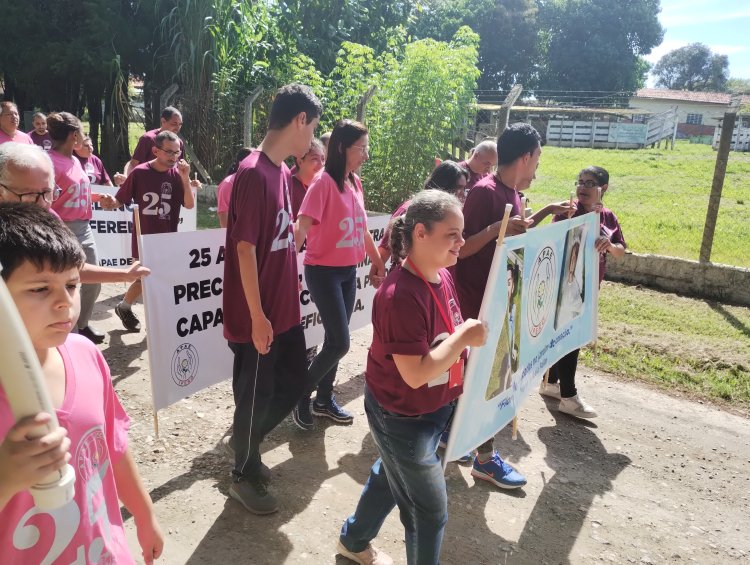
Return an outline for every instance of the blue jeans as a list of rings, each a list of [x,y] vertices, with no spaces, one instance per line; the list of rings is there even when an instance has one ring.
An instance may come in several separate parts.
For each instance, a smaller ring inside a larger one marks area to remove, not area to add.
[[[356,295],[356,266],[336,267],[305,265],[305,278],[312,299],[319,311],[325,332],[324,342],[320,351],[311,364],[308,371],[310,385],[308,394],[317,389],[317,401],[321,404],[330,401],[339,361],[346,355],[350,346],[349,322],[352,314]]]
[[[436,453],[440,436],[446,428],[454,410],[452,403],[430,413],[413,417],[397,415],[384,410],[365,386],[365,408],[371,433],[381,457],[374,463],[354,514],[343,523],[340,537],[341,543],[351,552],[361,552],[376,537],[384,521],[394,506],[398,505],[401,521],[405,528],[407,562],[411,565],[439,564],[441,544],[448,516],[446,484],[441,462]]]

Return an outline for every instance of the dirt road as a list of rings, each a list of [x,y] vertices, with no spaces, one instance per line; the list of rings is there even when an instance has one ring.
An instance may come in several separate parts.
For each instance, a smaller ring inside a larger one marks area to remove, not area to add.
[[[583,370],[579,388],[601,416],[588,424],[557,413],[554,404],[533,393],[521,412],[518,440],[512,442],[508,428],[497,435],[502,454],[529,478],[523,490],[503,492],[469,477],[469,467],[448,465],[449,518],[443,548],[443,564],[487,564],[694,563],[704,564],[747,563],[750,558],[750,420],[719,409]],[[130,444],[152,496],[167,539],[162,564],[209,564],[350,563],[334,550],[340,523],[354,508],[375,453],[362,407],[363,367],[370,334],[368,329],[353,335],[353,348],[339,368],[338,399],[356,414],[353,426],[341,427],[318,420],[314,432],[301,432],[289,420],[280,426],[265,445],[264,461],[273,471],[273,488],[282,503],[279,514],[256,518],[227,497],[230,465],[217,443],[230,425],[233,406],[230,383],[223,383],[160,412],[160,439],[155,437],[152,421],[145,334],[125,334],[111,311],[116,301],[111,297],[99,305],[97,326],[111,332],[102,349],[112,368],[114,384],[133,421]],[[396,511],[388,518],[376,543],[399,563],[405,563],[402,528]],[[127,527],[132,551],[139,554],[133,521],[128,516]],[[106,291],[110,297],[124,289],[112,284]]]

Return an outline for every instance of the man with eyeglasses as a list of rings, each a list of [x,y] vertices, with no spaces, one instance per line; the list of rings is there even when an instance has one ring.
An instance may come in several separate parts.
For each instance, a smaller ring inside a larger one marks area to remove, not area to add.
[[[3,101],[0,105],[0,144],[11,142],[32,145],[34,144],[30,136],[18,129],[20,118],[17,106],[13,102],[7,101]]]
[[[177,136],[183,124],[183,120],[180,111],[171,106],[163,108],[160,119],[160,127],[146,132],[141,136],[129,162],[124,166],[124,174],[117,173],[114,180],[116,185],[120,186],[131,173],[135,167],[152,159],[157,136],[164,131],[172,132]],[[178,158],[184,154],[184,143],[178,136],[179,148]]]
[[[53,165],[49,156],[42,148],[33,144],[29,145],[14,143],[7,143],[0,146],[0,202],[27,202],[34,203],[47,210],[52,214],[59,217],[49,206],[61,195],[61,189],[55,185]],[[81,283],[90,284],[121,282],[133,282],[149,274],[150,270],[136,262],[127,269],[104,267],[87,263],[80,270]]]
[[[175,133],[168,131],[161,131],[155,138],[155,144],[151,149],[153,159],[135,167],[120,188],[112,201],[101,204],[106,208],[114,208],[127,204],[136,203],[139,207],[141,234],[169,233],[177,231],[181,207],[189,209],[194,208],[195,202],[189,177],[190,166],[184,159],[180,159],[181,151],[181,142]],[[140,279],[129,287],[123,299],[115,308],[115,312],[127,330],[134,332],[140,331],[140,323],[132,309],[132,305],[142,293]],[[132,256],[138,260],[138,252],[136,234],[134,229],[132,243]]]

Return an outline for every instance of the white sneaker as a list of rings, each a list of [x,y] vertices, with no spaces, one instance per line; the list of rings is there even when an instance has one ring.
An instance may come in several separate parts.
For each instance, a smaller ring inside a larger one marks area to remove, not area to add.
[[[558,409],[559,411],[576,417],[585,419],[597,417],[597,414],[593,408],[585,402],[579,394],[570,398],[561,398]]]
[[[339,540],[337,544],[337,550],[339,554],[361,565],[393,565],[393,559],[385,553],[378,550],[370,544],[365,550],[355,553],[348,550]]]
[[[559,383],[548,383],[545,385],[544,381],[540,384],[539,393],[542,395],[561,400],[560,388]]]

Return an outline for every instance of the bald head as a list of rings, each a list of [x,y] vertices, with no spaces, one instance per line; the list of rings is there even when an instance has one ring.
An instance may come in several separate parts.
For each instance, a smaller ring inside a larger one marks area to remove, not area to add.
[[[0,201],[18,201],[18,197],[13,195],[52,190],[55,186],[53,165],[49,156],[40,146],[14,143],[4,143],[0,147]],[[14,194],[8,194],[9,190]]]
[[[484,140],[477,145],[473,150],[471,158],[466,162],[474,174],[486,174],[491,172],[492,168],[496,166],[498,161],[497,146],[495,141],[491,140]]]

